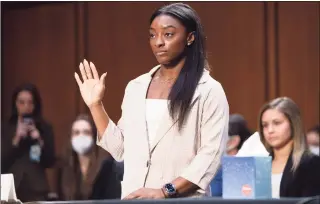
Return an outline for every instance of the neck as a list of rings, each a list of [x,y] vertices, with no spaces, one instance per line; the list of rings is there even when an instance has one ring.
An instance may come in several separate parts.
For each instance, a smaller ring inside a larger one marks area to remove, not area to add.
[[[90,162],[90,158],[89,155],[78,155],[79,165],[81,170],[83,174],[85,174]]]
[[[274,148],[273,150],[274,156],[274,160],[287,160],[289,156],[291,153],[293,145],[293,141],[292,140],[285,145],[279,148]]]
[[[164,78],[177,78],[179,74],[185,63],[186,59],[187,58],[183,58],[177,63],[173,65],[174,64],[170,64],[166,65],[162,64],[159,71],[159,75]]]

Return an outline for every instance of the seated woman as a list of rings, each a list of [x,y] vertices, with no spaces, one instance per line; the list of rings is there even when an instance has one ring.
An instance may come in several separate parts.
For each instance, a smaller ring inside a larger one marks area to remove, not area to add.
[[[35,85],[31,84],[22,84],[14,91],[12,99],[12,111],[10,119],[2,124],[1,147],[1,174],[12,173],[14,176],[15,185],[17,196],[22,202],[45,200],[49,189],[47,178],[46,169],[54,165],[55,161],[54,141],[53,128],[44,118],[42,114],[42,106],[40,94]]]
[[[285,97],[281,97],[273,100],[262,107],[259,116],[259,130],[260,138],[265,147],[272,157],[272,198],[285,197],[306,197],[320,195],[320,157],[317,156],[310,153],[307,147],[299,107],[289,98]]]
[[[96,129],[90,117],[86,115],[79,115],[73,123],[71,133],[70,143],[66,155],[58,165],[58,200],[85,200],[108,199],[113,199],[120,198],[121,194],[121,186],[118,174],[122,172],[116,172],[115,163],[112,157],[105,152],[100,150],[98,146],[95,145]]]

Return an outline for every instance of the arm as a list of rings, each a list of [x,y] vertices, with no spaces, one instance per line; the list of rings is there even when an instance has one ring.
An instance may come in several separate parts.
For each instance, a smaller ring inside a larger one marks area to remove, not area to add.
[[[19,147],[19,141],[16,141],[15,133],[14,129],[15,127],[5,124],[2,127],[1,134],[2,132],[1,141],[1,172],[3,173],[7,173],[12,164],[14,163],[17,157],[21,154],[23,150]]]
[[[75,72],[75,78],[79,87],[82,97],[84,101],[89,108],[93,118],[98,131],[98,135],[97,144],[103,148],[107,151],[117,160],[122,160],[123,152],[123,135],[121,125],[121,118],[118,124],[118,126],[110,119],[105,110],[102,104],[102,100],[104,95],[105,89],[105,80],[107,73],[102,74],[100,78],[96,69],[92,62],[88,63],[85,59],[79,66],[83,82],[81,80],[78,74]]]
[[[54,137],[53,128],[48,124],[41,124],[43,125],[41,133],[42,149],[40,161],[40,164],[45,168],[49,168],[53,166],[55,162],[55,152]]]
[[[195,189],[199,188],[205,191],[216,173],[220,167],[221,157],[225,149],[225,145],[228,131],[229,109],[228,103],[224,92],[221,86],[216,89],[210,91],[206,100],[204,103],[203,114],[200,133],[201,142],[200,147],[197,152],[197,154],[188,167],[182,172],[181,176],[172,182],[176,187],[178,193],[183,195],[195,190]]]
[[[116,161],[123,161],[124,145],[124,129],[125,127],[124,122],[125,112],[124,110],[126,97],[130,83],[129,83],[126,88],[123,101],[121,107],[122,111],[122,115],[117,125],[109,118],[102,104],[102,103],[96,105],[91,107],[90,110],[92,114],[96,124],[98,131],[98,136],[97,145],[101,146],[104,149],[109,152]]]

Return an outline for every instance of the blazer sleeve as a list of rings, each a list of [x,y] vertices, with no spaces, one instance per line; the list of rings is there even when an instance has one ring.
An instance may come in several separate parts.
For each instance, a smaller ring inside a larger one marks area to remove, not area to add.
[[[187,168],[183,171],[181,176],[186,179],[200,187],[202,190],[206,190],[211,181],[220,167],[221,157],[225,149],[228,130],[229,110],[229,106],[223,88],[219,83],[219,86],[211,88],[204,103],[203,112],[201,124],[200,137],[200,148],[198,148],[196,155]]]
[[[124,147],[124,139],[125,121],[125,117],[126,117],[125,113],[126,99],[129,87],[130,87],[130,81],[126,88],[124,96],[121,107],[122,113],[121,117],[117,124],[116,124],[110,119],[107,127],[102,136],[100,140],[97,137],[97,145],[109,152],[116,161],[122,161],[123,159]]]
[[[6,173],[10,170],[9,169],[19,155],[23,154],[22,149],[18,147],[14,147],[12,144],[12,140],[13,136],[15,133],[13,129],[14,128],[7,124],[5,122],[2,126],[1,133],[2,133],[1,140],[1,171],[2,173]]]
[[[41,153],[40,163],[43,167],[48,168],[54,166],[55,162],[55,151],[54,138],[54,134],[52,126],[50,124],[44,123],[43,126],[41,134],[42,137],[44,142],[44,145],[42,149],[42,155]]]

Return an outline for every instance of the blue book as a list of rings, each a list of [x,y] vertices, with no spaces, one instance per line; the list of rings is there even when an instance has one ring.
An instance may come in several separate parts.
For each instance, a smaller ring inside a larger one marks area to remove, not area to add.
[[[242,157],[224,156],[222,159],[222,168],[223,186],[222,184],[223,192],[223,198],[230,199],[257,199],[255,198],[264,199],[272,197],[271,188],[271,157]]]

